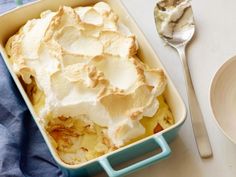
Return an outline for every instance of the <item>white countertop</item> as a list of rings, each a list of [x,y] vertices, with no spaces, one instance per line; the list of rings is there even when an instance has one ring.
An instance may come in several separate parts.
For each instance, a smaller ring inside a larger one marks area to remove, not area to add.
[[[193,0],[192,3],[196,24],[196,34],[194,39],[189,47],[187,53],[191,75],[196,93],[201,106],[209,136],[214,154],[212,158],[203,160],[199,156],[195,143],[189,114],[187,120],[184,124],[175,140],[170,143],[172,153],[170,157],[151,166],[129,175],[131,177],[218,177],[236,177],[236,145],[230,142],[223,134],[217,126],[210,107],[209,96],[210,85],[215,73],[224,62],[236,54],[236,0]],[[176,51],[172,48],[164,45],[162,41],[157,34],[153,17],[153,11],[156,0],[122,0],[133,17],[146,36],[166,68],[186,104],[187,98],[185,88],[185,83],[181,63]]]
[[[203,113],[213,150],[214,155],[213,158],[204,160],[199,157],[195,143],[189,115],[178,136],[170,145],[172,150],[172,154],[169,158],[137,172],[129,176],[141,177],[145,176],[152,177],[225,177],[236,177],[236,146],[227,139],[216,125],[210,106],[209,97],[209,92],[211,81],[218,68],[227,60],[236,54],[236,0],[194,0],[192,4],[197,28],[195,37],[188,49],[188,55],[190,71],[198,99]],[[182,68],[179,58],[176,51],[168,46],[164,46],[162,41],[158,36],[154,25],[153,10],[156,0],[123,0],[129,11],[136,21],[157,53],[170,75],[186,104],[187,98],[185,90],[185,85]]]

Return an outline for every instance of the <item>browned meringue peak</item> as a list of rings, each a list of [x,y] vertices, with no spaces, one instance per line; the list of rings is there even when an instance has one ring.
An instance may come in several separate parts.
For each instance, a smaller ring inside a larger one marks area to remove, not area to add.
[[[29,25],[24,26],[23,31],[23,38],[20,44],[21,45],[22,53],[21,53],[25,58],[32,59],[37,59],[39,54],[38,53],[39,48],[42,40],[48,27],[50,23],[52,18],[53,18],[53,14],[48,14],[47,16],[42,19],[37,19],[30,21],[32,22],[27,24]]]
[[[62,56],[62,63],[63,67],[67,67],[67,66],[79,63],[83,63],[85,64],[89,62],[93,57],[86,56],[82,55],[78,55],[69,53],[63,53]]]
[[[117,55],[123,57],[127,56],[130,57],[136,54],[137,50],[137,48],[135,42],[135,38],[134,36],[130,36],[128,37],[123,35],[119,32],[115,31],[102,31],[99,38],[102,43],[103,43],[104,49],[104,53],[106,53],[112,55]]]
[[[101,84],[107,87],[108,85],[108,81],[105,79],[104,74],[104,73],[98,70],[97,69],[95,66],[78,63],[78,64],[71,65],[65,68],[64,72],[64,76],[68,81],[72,82],[76,82],[81,83],[85,86],[89,88],[93,88],[97,86],[99,84]]]
[[[26,84],[30,84],[31,82],[31,77],[34,77],[38,87],[43,90],[44,90],[45,84],[49,84],[46,81],[50,76],[52,74],[58,70],[59,70],[60,64],[59,59],[54,56],[53,51],[54,50],[47,50],[51,47],[43,43],[42,43],[38,50],[39,54],[37,59],[27,58],[22,58],[20,55],[18,58],[14,59],[13,68],[17,75],[22,77],[22,79]]]
[[[103,97],[100,100],[101,102],[109,113],[110,117],[116,119],[123,118],[124,116],[127,117],[131,118],[133,120],[138,120],[141,118],[145,108],[151,105],[153,98],[146,95],[150,95],[153,87],[152,86],[144,85],[140,85],[140,86],[136,88],[134,92],[129,94],[121,94],[113,93]],[[113,120],[116,121],[118,120]]]
[[[112,11],[110,7],[107,3],[101,2],[97,2],[99,3],[96,3],[93,7],[96,11],[100,13],[101,15],[106,16],[112,12],[110,11]]]
[[[102,15],[101,15],[92,7],[79,7],[76,11],[79,15],[81,19],[84,23],[90,24],[98,26],[102,26],[103,24],[103,19]]]
[[[84,35],[93,37],[98,38],[99,38],[100,33],[102,29],[102,28],[101,26],[97,26],[85,23],[81,23],[80,26],[81,24],[81,29]]]
[[[123,89],[123,92],[127,92],[134,89],[141,80],[143,74],[139,72],[139,66],[135,65],[136,64],[132,61],[135,59],[131,58],[121,58],[116,56],[108,55],[104,55],[100,56],[94,57],[89,64],[94,66],[97,70],[103,73],[105,79],[109,81],[110,87],[117,88],[122,91]]]
[[[8,41],[6,45],[6,50],[8,55],[10,55],[12,60],[18,62],[17,60],[23,60],[26,58],[29,59],[36,59],[38,56],[38,52],[40,45],[40,44],[45,33],[53,16],[53,13],[49,15],[45,16],[41,19],[34,19],[29,21],[21,28],[17,34],[11,37]],[[21,62],[22,65],[22,61]]]
[[[73,26],[66,26],[68,27],[64,27],[58,35],[57,33],[56,40],[61,46],[64,50],[69,52],[70,53],[76,54],[80,55],[91,56],[101,55],[103,52],[103,46],[101,42],[98,39],[91,36],[88,36],[84,35],[82,31]]]
[[[87,68],[82,65],[78,64],[74,65],[72,65],[66,68],[68,69],[64,71],[59,71],[55,73],[51,76],[51,83],[52,91],[56,96],[61,105],[79,103],[84,101],[87,102],[92,101],[96,101],[98,96],[99,91],[102,89],[96,82],[89,77],[89,73]]]
[[[44,41],[48,41],[52,39],[57,32],[61,30],[61,28],[63,28],[67,26],[74,26],[78,28],[79,29],[81,28],[80,25],[81,20],[80,19],[78,15],[76,13],[71,7],[63,6],[64,7],[60,7],[58,11],[55,13],[51,13],[55,15],[53,17],[51,20],[50,25],[49,25],[47,30],[45,34]]]
[[[144,73],[146,82],[149,86],[150,85],[154,86],[154,91],[156,94],[156,96],[158,96],[162,94],[164,92],[165,88],[165,87],[167,83],[166,77],[163,71],[164,70],[158,69],[147,69]]]
[[[101,26],[103,29],[108,30],[116,31],[117,30],[117,26],[118,16],[112,12],[112,11],[108,4],[107,4],[103,2],[99,2],[92,7],[79,7],[75,9],[75,10],[80,17],[82,22],[88,24],[94,25],[97,26]]]
[[[54,56],[52,51],[47,49],[49,48],[48,45],[44,44],[41,44],[41,45],[38,51],[39,51],[39,55],[37,59],[24,59],[24,62],[25,64],[30,70],[31,71],[30,76],[33,76],[37,84],[37,85],[42,91],[47,92],[48,86],[45,86],[49,84],[49,79],[52,74],[59,70],[61,65],[59,59]],[[27,84],[29,84],[25,79],[25,74],[22,70],[21,67],[16,65],[15,67],[14,65],[16,72],[19,68],[19,72],[23,79]]]
[[[31,60],[38,60],[40,54],[39,49],[40,51],[41,44],[50,22],[54,15],[54,13],[48,13],[44,15],[43,15],[41,19],[34,19],[29,21],[20,29],[18,33],[9,39],[6,45],[6,49],[7,53],[11,56],[10,58],[13,64],[13,68],[17,74],[18,75],[22,77],[25,82],[25,83],[29,84],[31,81],[30,77],[36,75],[34,68],[32,68],[27,64]]]

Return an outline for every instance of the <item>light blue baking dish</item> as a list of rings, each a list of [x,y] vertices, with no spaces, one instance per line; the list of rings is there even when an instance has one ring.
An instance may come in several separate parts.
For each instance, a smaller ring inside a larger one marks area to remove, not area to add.
[[[63,172],[73,177],[78,176],[94,175],[103,170],[110,176],[123,176],[142,168],[146,167],[169,156],[171,152],[167,142],[168,142],[175,137],[179,129],[184,122],[186,117],[186,108],[180,96],[166,72],[168,80],[168,85],[164,95],[165,98],[170,107],[175,119],[176,123],[167,129],[129,145],[95,159],[79,165],[68,165],[61,161],[59,157],[47,136],[46,132],[39,122],[31,104],[26,94],[15,73],[13,72],[11,64],[10,64],[4,48],[6,42],[8,38],[18,31],[18,30],[27,20],[38,17],[41,12],[48,9],[57,10],[61,4],[73,7],[78,6],[91,5],[99,1],[97,0],[42,0],[40,1],[19,7],[0,16],[0,50],[8,69],[14,80],[26,103],[48,146],[51,153],[55,160],[61,168]],[[121,20],[136,36],[138,40],[140,48],[137,55],[147,64],[153,67],[159,67],[165,70],[159,59],[136,24],[127,11],[120,0],[105,0],[119,16]],[[161,149],[161,151],[145,159],[120,169],[114,169],[114,166],[143,155],[159,148]]]

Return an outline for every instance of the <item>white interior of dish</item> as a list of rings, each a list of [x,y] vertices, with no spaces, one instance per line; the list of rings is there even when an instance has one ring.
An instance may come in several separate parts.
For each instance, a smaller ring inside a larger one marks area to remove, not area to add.
[[[51,152],[58,164],[67,168],[74,169],[82,166],[97,160],[95,159],[91,160],[85,163],[76,165],[68,165],[61,161],[55,150],[52,146],[48,138],[46,133],[38,120],[36,115],[30,102],[15,73],[13,72],[11,64],[8,61],[8,57],[5,52],[4,47],[7,39],[17,32],[21,26],[25,24],[27,20],[39,17],[39,15],[42,11],[50,9],[56,11],[60,5],[65,5],[73,7],[91,5],[99,1],[97,0],[53,0],[49,1],[43,0],[42,1],[34,3],[29,4],[13,10],[7,13],[0,16],[0,24],[1,28],[0,33],[0,50],[6,64],[29,109],[35,120]],[[161,63],[159,59],[134,21],[129,15],[125,8],[122,4],[120,0],[105,0],[111,6],[114,11],[119,17],[122,22],[129,28],[131,32],[135,34],[139,43],[140,48],[138,52],[138,56],[147,64],[153,67],[157,67],[162,68],[167,76],[168,80],[168,85],[166,90],[164,94],[165,98],[169,105],[176,121],[174,125],[164,130],[159,133],[163,133],[169,131],[174,128],[181,124],[185,120],[186,114],[186,109],[184,104],[177,91]],[[150,138],[148,137],[127,146],[121,148],[109,154],[106,154],[106,156],[117,152],[129,147],[133,146]]]
[[[220,128],[229,139],[235,143],[236,143],[236,130],[235,132],[236,126],[236,73],[236,56],[226,62],[217,72],[213,80],[211,87],[210,98],[212,110]]]

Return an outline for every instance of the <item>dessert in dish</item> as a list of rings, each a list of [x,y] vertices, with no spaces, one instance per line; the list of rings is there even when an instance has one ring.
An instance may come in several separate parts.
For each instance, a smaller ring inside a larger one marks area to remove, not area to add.
[[[19,77],[42,125],[50,138],[60,157],[67,164],[78,164],[95,158],[137,140],[167,128],[175,122],[172,115],[162,95],[167,84],[164,72],[160,69],[147,67],[137,56],[138,44],[136,38],[120,20],[107,3],[100,2],[92,6],[80,7],[73,9],[69,7],[62,7],[56,12],[46,11],[41,14],[39,19],[30,20],[20,29],[18,33],[10,38],[5,47],[15,72]]]
[[[176,33],[183,30],[183,28],[188,27],[188,26],[193,24],[193,18],[192,13],[187,13],[190,8],[190,1],[188,0],[160,0],[157,4],[157,9],[156,7],[157,13],[157,18],[156,16],[157,29],[160,35],[162,35],[169,38],[172,38],[174,32]]]

